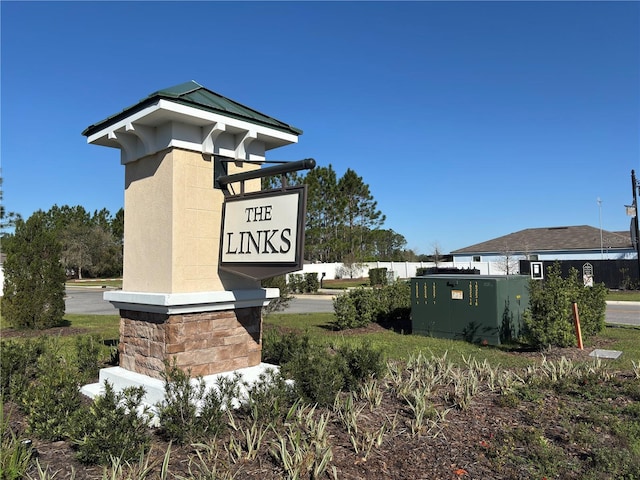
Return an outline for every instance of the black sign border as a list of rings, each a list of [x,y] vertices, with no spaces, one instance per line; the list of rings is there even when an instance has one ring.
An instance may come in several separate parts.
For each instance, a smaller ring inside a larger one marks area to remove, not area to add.
[[[253,192],[226,197],[222,210],[222,217],[220,229],[219,270],[236,274],[256,280],[261,280],[303,269],[304,257],[304,246],[306,219],[307,185],[299,185],[285,188]],[[227,204],[240,200],[270,198],[285,195],[290,195],[294,193],[298,193],[298,206],[295,262],[263,262],[259,263],[237,262],[222,262],[225,234],[224,229]]]

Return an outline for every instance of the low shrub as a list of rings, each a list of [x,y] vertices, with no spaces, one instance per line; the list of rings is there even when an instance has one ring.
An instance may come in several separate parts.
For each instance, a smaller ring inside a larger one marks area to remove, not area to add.
[[[410,314],[410,286],[408,282],[400,281],[375,289],[360,288],[354,289],[334,299],[334,311],[336,318],[334,326],[340,330],[362,327],[372,322],[392,322],[409,318]]]
[[[297,355],[289,362],[282,366],[282,374],[293,380],[296,394],[306,402],[326,406],[332,405],[338,392],[340,392],[346,384],[344,374],[347,368],[344,358],[338,355],[329,355],[324,347],[314,346],[305,353]]]
[[[369,270],[369,278],[371,286],[383,286],[387,284],[387,268],[374,268]]]
[[[307,354],[310,348],[310,338],[308,334],[301,335],[297,333],[290,332],[285,334],[281,334],[274,330],[266,330],[263,335],[262,356],[262,362],[278,365],[282,365],[291,361],[297,355],[303,355]]]
[[[344,360],[344,364],[346,368],[343,373],[345,378],[345,386],[347,390],[354,390],[370,377],[377,377],[383,374],[385,366],[384,358],[382,351],[372,347],[370,343],[366,342],[362,344],[354,346],[348,344],[338,347],[337,352]]]
[[[312,272],[308,272],[303,274],[289,274],[288,279],[288,287],[291,293],[314,293],[318,291],[320,284],[318,277],[318,273]]]
[[[95,380],[98,376],[100,363],[101,343],[97,336],[93,335],[80,335],[75,338],[76,364],[80,376],[80,380],[87,383]]]
[[[41,336],[34,339],[27,339],[22,341],[2,340],[0,344],[0,349],[3,353],[0,356],[0,393],[3,398],[9,398],[19,402],[20,398],[24,393],[28,384],[36,377],[38,366],[38,360],[45,349],[45,337]]]
[[[378,314],[380,310],[379,299],[379,290],[375,290],[363,288],[356,288],[334,298],[333,302],[336,319],[334,324],[339,330],[363,327],[376,320]]]
[[[285,415],[286,411],[295,401],[295,393],[293,387],[287,383],[280,373],[272,370],[268,370],[260,375],[257,381],[248,387],[247,398],[243,405],[243,409],[246,410],[253,420],[268,424],[280,419]]]
[[[530,295],[529,308],[523,315],[524,325],[524,340],[534,346],[539,347],[555,346],[564,347],[572,345],[576,343],[572,303],[577,302],[582,332],[584,336],[591,336],[603,331],[605,324],[606,294],[608,289],[602,284],[598,284],[591,287],[585,287],[578,271],[572,268],[567,278],[562,278],[559,263],[549,268],[544,281],[532,280],[529,285],[529,291]]]
[[[291,293],[304,293],[305,283],[304,276],[301,274],[288,274],[288,287]]]
[[[104,394],[97,396],[91,406],[82,410],[79,414],[74,426],[73,439],[77,451],[76,456],[82,463],[107,465],[113,457],[123,461],[134,460],[147,451],[150,444],[149,426],[151,421],[151,417],[148,407],[142,408],[142,400],[145,394],[144,387],[127,387],[117,394],[110,383],[105,381],[104,386]]]
[[[306,335],[295,342],[291,334],[286,334],[277,343],[283,346],[278,350],[286,353],[280,356],[281,360],[280,364],[282,376],[293,380],[295,393],[306,402],[327,406],[332,404],[336,396],[341,390],[355,388],[370,377],[380,375],[384,365],[382,352],[375,349],[368,343],[360,346],[345,345],[337,347],[332,351],[322,346],[311,344]]]
[[[397,281],[378,290],[379,297],[378,301],[379,305],[379,311],[375,321],[379,322],[384,322],[391,323],[410,318],[411,308],[411,287],[409,282],[405,281]]]
[[[314,272],[309,272],[304,274],[304,292],[301,293],[314,293],[318,291],[319,285],[318,274]]]
[[[230,401],[224,393],[234,389],[233,385],[227,385],[222,389],[211,388],[207,390],[204,380],[200,377],[192,379],[189,373],[182,370],[175,363],[167,364],[162,375],[165,386],[165,398],[156,407],[162,434],[169,440],[182,444],[193,443],[209,439],[220,433],[226,425],[224,411],[229,406]]]
[[[37,365],[36,379],[27,386],[21,401],[22,409],[26,413],[29,429],[42,439],[56,441],[68,437],[71,426],[72,416],[81,406],[80,379],[76,366],[70,361],[60,354],[58,341],[47,342],[45,350],[39,359]]]

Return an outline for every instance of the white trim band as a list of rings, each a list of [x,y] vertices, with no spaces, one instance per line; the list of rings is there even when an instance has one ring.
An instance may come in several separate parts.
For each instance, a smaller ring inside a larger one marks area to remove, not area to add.
[[[103,298],[119,309],[165,314],[180,314],[227,310],[268,305],[271,300],[279,297],[280,293],[278,288],[261,288],[259,289],[242,289],[227,291],[197,292],[183,293],[161,293],[118,291],[108,291],[103,294]]]

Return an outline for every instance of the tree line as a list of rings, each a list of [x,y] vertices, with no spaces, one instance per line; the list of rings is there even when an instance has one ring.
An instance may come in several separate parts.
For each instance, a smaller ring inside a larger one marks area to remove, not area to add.
[[[305,260],[311,262],[342,262],[348,265],[369,261],[413,261],[423,259],[405,247],[407,243],[404,236],[392,230],[383,228],[386,217],[379,209],[369,187],[354,170],[348,168],[342,177],[338,176],[330,163],[327,167],[318,167],[303,175],[294,172],[287,175],[288,184],[306,184],[308,194],[306,214],[305,245]],[[106,209],[89,212],[83,206],[54,205],[47,211],[37,211],[26,221],[18,214],[0,210],[3,246],[2,251],[7,255],[19,247],[11,248],[12,242],[23,240],[37,231],[47,231],[60,248],[59,261],[64,268],[67,277],[76,278],[117,277],[122,275],[123,240],[124,236],[124,209],[119,209],[114,215]],[[263,189],[279,188],[281,177],[266,177],[262,183]],[[19,235],[5,233],[13,228]]]
[[[10,255],[20,255],[23,250],[28,249],[29,243],[34,244],[38,235],[46,235],[52,242],[57,244],[58,260],[68,277],[81,279],[87,277],[118,277],[122,275],[123,240],[124,234],[124,212],[122,208],[113,215],[106,209],[89,212],[82,206],[55,205],[47,211],[38,210],[26,221],[19,216],[15,217],[9,222],[3,223],[3,228],[11,227],[15,228],[15,234],[3,234],[3,250],[10,265],[13,260]]]
[[[387,217],[379,209],[367,183],[351,169],[348,169],[340,179],[330,163],[327,167],[317,167],[304,175],[295,172],[286,175],[287,184],[307,184],[307,203],[305,237],[305,260],[311,262],[342,262],[346,264],[354,264],[369,261],[412,261],[419,259],[414,252],[406,248],[407,242],[404,236],[392,230],[382,228]],[[280,177],[266,177],[261,184],[263,189],[277,188],[281,186]]]

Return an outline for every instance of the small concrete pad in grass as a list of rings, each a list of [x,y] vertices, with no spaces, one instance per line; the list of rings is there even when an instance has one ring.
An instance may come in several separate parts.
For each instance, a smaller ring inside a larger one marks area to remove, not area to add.
[[[597,358],[610,359],[616,359],[620,357],[620,355],[624,352],[614,350],[594,349],[589,355],[589,356]]]

